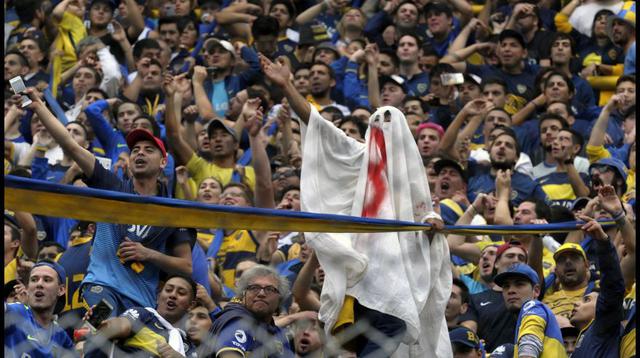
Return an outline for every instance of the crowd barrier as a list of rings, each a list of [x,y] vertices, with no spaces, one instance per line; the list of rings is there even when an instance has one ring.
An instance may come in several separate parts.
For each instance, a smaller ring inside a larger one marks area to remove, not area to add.
[[[16,211],[23,211],[35,214],[57,217],[64,217],[87,221],[172,227],[242,229],[265,231],[361,233],[430,230],[431,226],[425,223],[366,218],[349,216],[246,207],[235,207],[207,204],[184,200],[136,195],[91,188],[84,188],[13,176],[5,176],[5,208]],[[446,225],[442,232],[469,235],[503,234],[508,235],[554,233],[574,231],[579,222],[573,221],[540,225]],[[612,221],[600,221],[606,227],[616,224]]]

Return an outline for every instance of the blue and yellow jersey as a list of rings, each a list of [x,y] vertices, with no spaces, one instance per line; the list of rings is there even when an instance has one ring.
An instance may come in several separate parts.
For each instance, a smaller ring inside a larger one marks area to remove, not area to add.
[[[169,343],[169,331],[158,319],[155,314],[142,307],[131,307],[120,316],[129,320],[132,326],[132,331],[130,336],[125,339],[117,346],[129,355],[138,352],[147,352],[154,356],[159,356],[157,349],[158,342]],[[189,341],[183,340],[187,345]]]
[[[582,299],[587,289],[586,286],[580,289],[571,291],[562,289],[545,294],[542,302],[548,306],[554,314],[570,318],[573,309],[576,303]]]
[[[440,201],[440,210],[443,221],[446,225],[454,225],[459,218],[463,215],[467,207],[454,201],[451,199],[444,199]]]
[[[521,308],[516,326],[516,330],[515,334],[516,340],[514,350],[514,356],[517,356],[518,347],[518,343],[524,335],[531,334],[537,337],[544,344],[540,358],[560,358],[567,357],[560,329],[553,312],[545,305],[541,302],[535,299],[527,302]]]
[[[236,230],[225,236],[216,256],[216,262],[218,266],[221,278],[224,284],[231,288],[235,287],[235,269],[237,264],[245,258],[255,257],[259,243],[250,230]]]
[[[206,252],[209,248],[214,238],[214,234],[209,231],[211,230],[207,229],[197,229],[197,242],[203,249]]]
[[[560,205],[569,208],[577,197],[570,183],[567,172],[553,172],[551,174],[541,177],[536,180],[538,182],[550,201],[548,205]],[[580,177],[585,184],[588,185],[589,181],[587,176],[580,172]]]
[[[626,325],[621,339],[620,346],[620,358],[630,358],[636,356],[636,306],[634,301],[630,312],[627,318],[628,321]]]
[[[63,267],[67,275],[65,284],[66,288],[66,302],[61,314],[74,313],[79,317],[82,318],[88,306],[82,297],[80,287],[86,273],[89,261],[92,245],[92,236],[81,236],[76,238],[69,243],[69,248],[63,253],[58,261]]]

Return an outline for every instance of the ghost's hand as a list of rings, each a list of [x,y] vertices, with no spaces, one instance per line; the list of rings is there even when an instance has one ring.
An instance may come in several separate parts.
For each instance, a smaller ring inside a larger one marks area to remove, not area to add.
[[[425,220],[425,223],[427,223],[431,225],[433,227],[428,231],[430,232],[439,231],[443,229],[444,228],[444,224],[442,220],[437,218],[429,218]]]

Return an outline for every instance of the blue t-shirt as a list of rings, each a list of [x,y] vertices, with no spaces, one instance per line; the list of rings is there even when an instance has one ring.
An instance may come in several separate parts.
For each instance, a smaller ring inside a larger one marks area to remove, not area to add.
[[[150,263],[142,263],[142,270],[135,270],[132,266],[132,262],[122,263],[117,255],[118,248],[126,236],[131,241],[143,243],[148,248],[164,253],[168,252],[170,248],[185,242],[191,242],[192,233],[184,228],[175,228],[157,227],[145,225],[125,225],[105,223],[97,223],[93,249],[91,253],[89,266],[83,284],[90,283],[109,287],[120,294],[145,307],[155,307],[156,293],[160,272],[160,268]],[[116,175],[102,167],[96,160],[94,171],[87,184],[91,187],[133,194],[135,193],[132,180],[121,181]],[[167,188],[158,181],[160,196],[167,197]]]
[[[213,82],[213,89],[212,93],[211,102],[213,106],[214,112],[220,117],[224,117],[225,114],[229,107],[229,98],[225,86],[225,82],[221,80],[217,82]]]
[[[526,175],[519,172],[514,172],[511,178],[511,188],[512,190],[510,198],[512,204],[516,206],[529,197],[533,197],[540,200],[547,201],[547,196],[538,183],[534,181]],[[479,193],[490,193],[495,191],[495,177],[486,172],[481,174],[477,174],[469,180],[468,193],[469,201],[473,202]]]
[[[215,346],[215,354],[225,351],[234,351],[240,353],[244,356],[249,352],[255,357],[267,357],[271,358],[280,357],[294,357],[292,350],[286,337],[283,330],[272,324],[257,321],[249,311],[242,305],[235,303],[229,303],[223,310],[216,314],[213,326],[211,328],[211,332],[218,337]]]
[[[30,357],[58,357],[64,355],[77,357],[72,340],[57,322],[52,322],[48,328],[43,328],[36,320],[30,307],[21,303],[10,303],[5,305],[4,357]]]

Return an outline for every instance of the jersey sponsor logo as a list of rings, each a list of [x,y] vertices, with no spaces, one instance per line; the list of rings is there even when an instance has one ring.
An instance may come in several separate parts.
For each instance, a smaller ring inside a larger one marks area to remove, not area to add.
[[[246,334],[243,330],[236,330],[236,333],[235,331],[234,336],[237,342],[242,343],[240,344],[246,343],[247,339]]]
[[[149,233],[151,226],[145,225],[129,225],[128,229],[126,230],[130,233],[134,233],[138,238],[145,239]]]
[[[488,302],[482,302],[481,301],[480,306],[483,307],[491,303],[491,301],[486,301]]]
[[[417,89],[420,94],[426,92],[427,88],[427,84],[425,83],[420,83],[417,85]]]
[[[127,309],[129,310],[125,311],[123,315],[129,316],[133,318],[134,319],[138,319],[139,317],[139,312],[135,309]]]
[[[526,312],[533,308],[535,305],[536,304],[534,300],[532,300],[528,302],[522,308],[524,312]]]
[[[527,86],[522,84],[518,84],[516,87],[517,91],[521,94],[524,94],[527,90]]]
[[[46,231],[37,231],[37,239],[40,241],[44,240],[45,238],[46,240],[47,235]]]
[[[32,340],[33,341],[38,342],[38,339],[33,336],[28,334],[27,337],[28,340]]]
[[[103,291],[103,287],[98,285],[94,285],[90,288],[90,292],[94,293],[99,294]]]
[[[608,55],[611,60],[614,61],[617,59],[617,52],[614,47],[608,51]]]
[[[510,198],[511,196],[511,200],[515,200],[518,196],[518,192],[516,190],[512,190],[511,193]]]

